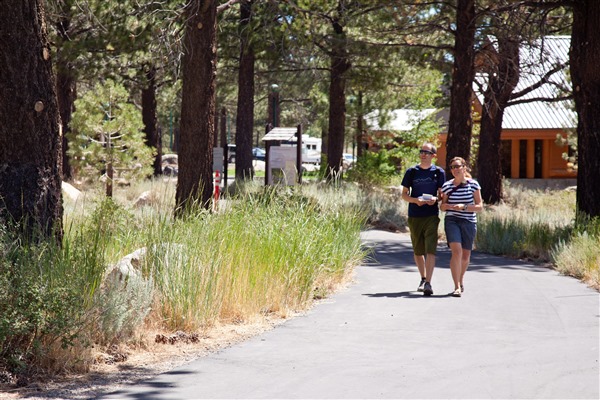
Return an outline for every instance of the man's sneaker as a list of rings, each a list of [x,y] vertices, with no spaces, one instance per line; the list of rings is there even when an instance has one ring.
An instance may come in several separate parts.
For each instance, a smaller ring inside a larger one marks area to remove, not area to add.
[[[424,286],[424,296],[431,296],[433,293],[432,287],[430,283],[428,282],[426,282]]]
[[[425,285],[426,281],[426,279],[424,278],[422,278],[418,288],[418,292],[423,292],[424,290]]]

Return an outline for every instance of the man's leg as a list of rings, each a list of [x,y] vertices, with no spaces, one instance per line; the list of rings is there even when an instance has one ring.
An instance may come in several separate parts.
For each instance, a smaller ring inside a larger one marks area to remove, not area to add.
[[[417,266],[421,279],[417,291],[424,291],[425,277],[426,275],[424,243],[423,238],[423,229],[422,218],[409,217],[408,222],[413,250],[414,261]]]
[[[425,274],[426,280],[427,282],[431,282],[433,273],[435,267],[436,259],[436,255],[434,254],[427,254],[426,258],[425,259],[425,270],[426,276]]]
[[[433,294],[433,288],[432,290],[431,282],[435,266],[438,235],[439,217],[437,216],[427,217],[424,240],[426,256],[425,266],[426,272],[426,282],[424,286],[424,295],[429,296]]]
[[[415,253],[414,258],[415,264],[416,264],[420,274],[421,278],[426,278],[426,260],[425,256],[421,255],[416,255]]]
[[[421,255],[416,255],[415,253],[414,257],[415,263],[417,266],[421,278],[417,291],[419,292],[423,292],[425,287],[426,277],[425,279],[426,273],[426,265],[425,267],[426,261],[425,256]]]

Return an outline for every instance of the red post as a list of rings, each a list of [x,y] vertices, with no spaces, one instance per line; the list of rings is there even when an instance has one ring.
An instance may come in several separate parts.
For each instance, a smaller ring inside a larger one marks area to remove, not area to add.
[[[217,170],[214,173],[214,207],[215,211],[217,209],[217,205],[220,195],[220,191],[221,179],[220,172],[221,171]]]

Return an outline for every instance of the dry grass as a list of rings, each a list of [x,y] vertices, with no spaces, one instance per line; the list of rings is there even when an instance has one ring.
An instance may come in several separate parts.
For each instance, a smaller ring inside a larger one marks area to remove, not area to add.
[[[347,282],[353,268],[363,257],[359,235],[364,219],[356,205],[360,196],[353,189],[341,195],[339,189],[321,188],[316,195],[292,189],[265,191],[262,185],[245,187],[240,197],[229,197],[219,213],[209,213],[201,210],[184,220],[173,220],[175,180],[159,179],[124,188],[114,188],[114,202],[105,202],[103,188],[87,187],[77,200],[65,199],[65,241],[56,258],[45,262],[50,268],[32,271],[45,281],[49,273],[55,285],[71,282],[79,286],[68,287],[68,292],[87,300],[78,302],[83,312],[76,320],[65,320],[59,334],[70,335],[79,329],[79,335],[71,348],[45,342],[42,329],[23,333],[42,345],[41,352],[27,353],[31,348],[21,349],[27,360],[35,360],[36,370],[56,374],[50,381],[63,381],[56,376],[69,377],[74,391],[82,390],[75,382],[84,383],[99,373],[99,382],[112,374],[111,380],[136,379],[146,373],[157,373],[156,358],[164,360],[165,367],[178,362],[181,352],[196,356],[257,333],[311,307],[315,300],[325,297]],[[134,275],[112,286],[101,282],[107,266],[139,248],[146,248],[146,255],[138,266],[144,281]],[[23,362],[9,381],[13,385],[24,386],[19,393],[30,393],[44,386],[44,390],[54,390],[42,380],[27,384],[33,370]],[[119,375],[117,370],[130,367],[133,373]],[[42,249],[35,257],[42,259],[50,253]],[[77,302],[71,308],[59,312],[76,312]],[[187,343],[180,342],[184,337],[195,338]],[[75,273],[78,280],[69,279]],[[162,339],[155,343],[158,334]]]

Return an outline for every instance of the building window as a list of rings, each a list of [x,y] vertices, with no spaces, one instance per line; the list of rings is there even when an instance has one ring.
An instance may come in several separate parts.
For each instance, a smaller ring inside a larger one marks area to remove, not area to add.
[[[512,159],[511,161],[512,153],[512,140],[502,140],[501,143],[500,158],[501,156],[501,165],[502,175],[506,178],[511,178],[511,171]]]
[[[526,178],[527,176],[527,140],[519,140],[519,178]]]

